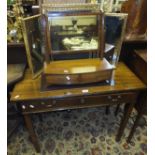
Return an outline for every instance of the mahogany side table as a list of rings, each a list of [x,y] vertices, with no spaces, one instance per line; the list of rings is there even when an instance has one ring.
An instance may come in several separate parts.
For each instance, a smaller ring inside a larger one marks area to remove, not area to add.
[[[12,103],[17,103],[19,108],[23,114],[28,131],[32,142],[37,152],[40,152],[40,147],[33,125],[32,121],[30,116],[34,113],[39,113],[52,111],[73,109],[82,108],[88,108],[95,107],[116,105],[126,103],[128,104],[126,111],[123,116],[116,138],[117,142],[120,140],[125,128],[129,118],[131,112],[136,102],[138,97],[142,91],[146,89],[145,85],[124,63],[120,62],[117,67],[114,73],[113,78],[115,81],[115,85],[91,85],[83,86],[72,88],[65,88],[55,89],[51,91],[41,91],[40,88],[41,79],[39,76],[36,80],[32,80],[30,71],[28,69],[23,80],[17,84],[11,94],[11,99]]]

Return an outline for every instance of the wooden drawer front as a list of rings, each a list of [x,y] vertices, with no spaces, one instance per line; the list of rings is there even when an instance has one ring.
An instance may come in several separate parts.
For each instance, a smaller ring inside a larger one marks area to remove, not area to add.
[[[80,84],[84,84],[88,83],[97,82],[105,80],[107,80],[111,79],[112,74],[112,70],[105,70],[107,71],[103,71],[91,73],[80,74],[66,75],[47,75],[45,76],[46,84],[49,85],[56,84],[61,85],[65,85]]]
[[[84,104],[82,105],[86,106],[85,105],[91,106],[95,105],[93,106],[108,105],[119,103],[128,102],[135,102],[135,101],[137,98],[137,94],[135,93],[122,93],[120,94],[101,95],[95,96],[84,97],[80,99],[80,105]]]
[[[95,107],[109,105],[121,103],[128,102],[135,102],[137,98],[137,93],[121,93],[117,94],[104,95],[86,96],[80,97],[61,99],[50,100],[39,102],[38,100],[37,102],[35,101],[31,103],[22,103],[21,107],[23,112],[37,112],[52,111],[61,110],[72,109],[90,107]]]

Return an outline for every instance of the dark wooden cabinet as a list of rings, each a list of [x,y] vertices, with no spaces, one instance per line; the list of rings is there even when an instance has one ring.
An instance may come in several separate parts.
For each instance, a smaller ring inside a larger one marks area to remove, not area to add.
[[[137,50],[134,50],[134,52],[129,52],[126,63],[128,64],[128,65],[137,76],[145,83],[147,83],[147,53],[146,49],[141,49]]]
[[[24,43],[8,43],[7,46],[7,64],[27,64],[27,60],[25,47]]]

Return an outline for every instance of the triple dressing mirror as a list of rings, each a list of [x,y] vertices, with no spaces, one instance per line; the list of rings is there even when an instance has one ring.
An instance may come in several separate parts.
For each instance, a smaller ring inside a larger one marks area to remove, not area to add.
[[[84,53],[97,53],[97,58],[102,52],[106,51],[104,43],[104,36],[100,35],[103,34],[103,27],[105,30],[105,43],[111,44],[115,47],[114,52],[114,58],[115,64],[117,64],[119,57],[125,31],[127,16],[127,14],[113,13],[105,13],[105,25],[102,19],[101,21],[101,16],[98,14],[85,12],[81,13],[74,12],[70,13],[56,13],[58,12],[52,13],[48,12],[46,16],[38,15],[22,19],[23,27],[23,31],[25,44],[27,55],[28,63],[32,73],[34,79],[37,76],[42,72],[44,61],[51,61],[48,59],[52,59],[53,56],[59,53],[61,55],[65,54],[78,53],[81,55]],[[100,25],[99,21],[103,23]],[[101,45],[101,47],[98,46]]]

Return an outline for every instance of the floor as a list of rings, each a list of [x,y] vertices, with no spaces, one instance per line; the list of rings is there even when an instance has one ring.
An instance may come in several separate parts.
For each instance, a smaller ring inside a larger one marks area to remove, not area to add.
[[[126,138],[128,135],[129,131],[132,126],[136,116],[136,112],[135,109],[132,113],[124,134],[120,142],[118,144],[115,140],[115,138],[123,112],[123,104],[118,115],[114,117],[114,110],[117,108],[114,106],[110,108],[110,114],[108,115],[105,114],[105,108],[92,108],[76,110],[56,112],[46,113],[42,114],[43,120],[44,121],[40,121],[38,115],[34,115],[33,118],[34,125],[37,134],[40,141],[41,149],[41,153],[36,153],[32,145],[29,140],[27,132],[23,124],[20,126],[16,132],[12,137],[8,143],[8,155],[143,155],[147,154],[147,128],[144,122],[145,122],[146,118],[143,119],[143,123],[138,127],[134,136],[131,143],[129,144],[126,143]]]

